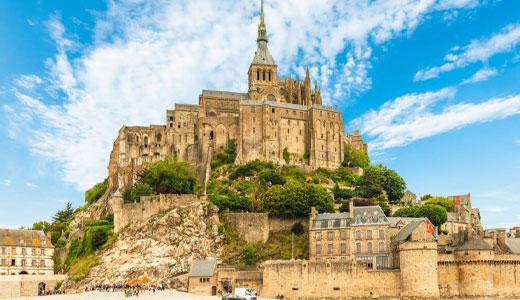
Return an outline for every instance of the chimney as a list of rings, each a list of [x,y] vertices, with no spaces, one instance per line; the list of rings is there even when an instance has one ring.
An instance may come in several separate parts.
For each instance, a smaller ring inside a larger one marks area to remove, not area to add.
[[[349,214],[352,219],[354,216],[354,201],[352,198],[349,202]]]

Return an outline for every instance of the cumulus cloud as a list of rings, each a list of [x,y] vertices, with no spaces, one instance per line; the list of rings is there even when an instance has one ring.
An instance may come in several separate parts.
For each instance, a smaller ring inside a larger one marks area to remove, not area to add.
[[[29,75],[22,75],[18,78],[15,80],[15,84],[19,87],[27,89],[31,89],[41,84],[42,84],[43,81],[39,76],[31,74]]]
[[[164,123],[164,111],[175,103],[196,103],[202,88],[245,91],[247,87],[246,71],[254,53],[260,1],[221,1],[205,0],[163,1],[122,0],[109,2],[108,10],[96,20],[92,45],[82,45],[68,34],[58,14],[46,24],[57,46],[56,55],[47,61],[49,87],[45,94],[18,91],[15,95],[23,107],[16,110],[32,118],[39,126],[32,130],[32,148],[35,153],[56,160],[62,168],[64,180],[73,184],[81,191],[105,176],[111,146],[121,125],[142,125]],[[410,33],[431,13],[445,10],[473,8],[478,1],[392,0],[367,1],[321,0],[266,1],[266,19],[271,51],[279,66],[279,73],[303,77],[306,65],[311,67],[314,77],[320,84],[325,101],[330,104],[344,101],[348,95],[365,91],[371,88],[370,73],[373,47],[389,41],[397,36]]]
[[[469,78],[465,80],[461,83],[462,85],[479,82],[487,80],[492,77],[496,76],[498,72],[497,70],[493,68],[488,68],[486,67],[479,70],[475,73]]]
[[[12,183],[12,181],[8,179],[4,179],[4,180],[0,182],[0,184],[6,186],[10,186]]]
[[[444,57],[445,63],[441,65],[418,71],[414,77],[414,81],[422,81],[438,77],[442,73],[449,72],[456,69],[463,68],[471,64],[478,62],[486,62],[493,56],[500,53],[509,52],[515,49],[520,42],[520,24],[510,24],[489,38],[476,40],[471,41],[469,44],[463,47],[455,47]]]
[[[451,99],[456,95],[456,88],[446,88],[438,91],[405,95],[385,103],[376,111],[371,111],[351,122],[352,126],[360,128],[360,131],[368,137],[370,148],[376,151],[406,145],[414,141],[463,127],[471,124],[501,119],[520,114],[520,94],[510,96],[493,98],[480,103],[459,103],[451,105],[446,105],[441,109],[437,109],[440,102]]]

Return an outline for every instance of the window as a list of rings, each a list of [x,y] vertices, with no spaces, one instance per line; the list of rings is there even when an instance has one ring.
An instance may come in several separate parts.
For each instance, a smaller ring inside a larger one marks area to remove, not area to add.
[[[257,80],[260,80],[260,72],[261,71],[257,70]]]
[[[384,242],[379,242],[379,250],[380,252],[384,252],[385,250],[385,246]]]
[[[328,241],[332,241],[334,236],[334,232],[329,232],[328,231],[327,236]]]
[[[16,266],[16,261],[17,260],[13,259],[11,261],[11,266]]]
[[[341,243],[341,254],[345,254],[346,252],[346,244],[345,243]]]
[[[340,234],[340,239],[342,240],[346,240],[346,232],[345,231],[341,231]]]
[[[44,260],[40,260],[40,267],[45,267],[45,261]]]
[[[21,261],[21,266],[24,267],[26,266],[26,261],[27,260],[23,259]]]
[[[321,233],[320,232],[316,232],[315,237],[316,241],[320,241],[321,239]]]
[[[33,248],[31,249],[31,253],[33,256],[36,255],[36,250],[37,249]]]
[[[36,263],[37,265],[36,260],[33,259],[31,262],[31,266],[34,267],[36,267]]]
[[[145,148],[148,147],[148,138],[146,135],[144,138],[144,144]]]
[[[257,131],[255,130],[257,129],[253,128],[253,134]]]
[[[41,255],[45,255],[45,249],[42,248],[41,251]]]
[[[372,230],[367,230],[367,239],[372,239]]]
[[[275,109],[273,107],[272,109],[272,113],[275,113]]]
[[[3,266],[7,265],[7,263],[6,259],[2,259],[1,261],[1,265]]]
[[[2,247],[2,253],[1,251],[2,255],[6,255],[6,247]]]
[[[269,71],[268,76],[268,80],[271,81],[271,71]]]
[[[380,239],[384,239],[385,237],[385,231],[383,230],[379,230],[379,237]]]
[[[334,220],[329,220],[328,223],[328,228],[333,228],[334,226]]]
[[[356,232],[356,239],[359,239],[357,240],[361,239],[361,232],[362,231],[358,230]]]
[[[263,81],[267,80],[266,79],[266,73],[267,72],[263,71]]]
[[[368,253],[372,253],[372,244],[373,243],[369,242],[367,244],[367,251]]]
[[[169,119],[170,121],[174,121],[174,117],[173,116],[169,116]]]
[[[361,243],[356,243],[356,251],[357,253],[361,253]]]
[[[321,254],[321,244],[316,244],[316,254]]]
[[[11,248],[11,253],[12,255],[16,255],[17,253],[16,248],[14,247]]]
[[[252,118],[253,122],[256,122],[256,117],[254,117]]]
[[[328,244],[328,254],[332,254],[334,251],[334,249],[333,244]]]
[[[26,248],[22,248],[22,255],[26,255]]]

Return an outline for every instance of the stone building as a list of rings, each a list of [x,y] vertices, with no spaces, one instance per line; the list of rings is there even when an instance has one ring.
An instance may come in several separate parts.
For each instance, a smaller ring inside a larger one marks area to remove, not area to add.
[[[314,208],[312,209],[309,224],[309,257],[312,260],[331,259],[353,259],[366,263],[369,268],[388,268],[390,265],[390,250],[389,221],[379,206],[358,207],[354,207],[351,200],[349,213],[328,213],[318,214]]]
[[[364,142],[360,133],[359,134],[359,130],[356,130],[352,133],[348,133],[350,134],[345,135],[345,143],[349,144],[352,149],[356,150],[361,151],[368,155],[368,148],[367,143]]]
[[[471,202],[471,195],[469,194],[462,195],[448,196],[447,198],[453,201],[454,206],[453,209],[448,212],[448,221],[442,225],[441,229],[448,232],[448,245],[453,246],[457,246],[468,238],[463,235],[478,235],[482,236],[484,232],[481,222],[480,212],[478,208],[473,208]]]
[[[43,231],[31,230],[22,230],[0,229],[0,275],[50,275],[54,274],[53,267],[53,262],[52,258],[54,250],[49,238],[45,235]]]
[[[338,168],[342,162],[345,137],[344,132],[342,114],[333,108],[323,105],[320,89],[317,84],[313,84],[308,70],[303,81],[290,77],[281,77],[278,73],[277,65],[268,48],[268,38],[262,5],[257,40],[257,49],[247,73],[248,87],[247,92],[238,92],[203,90],[199,96],[198,105],[176,104],[174,108],[166,111],[165,125],[137,126],[124,126],[120,129],[111,153],[109,165],[109,192],[127,186],[133,182],[136,173],[147,164],[174,154],[198,167],[201,175],[213,155],[225,148],[229,140],[235,140],[237,148],[236,163],[243,163],[257,159],[285,164],[284,153],[289,154],[290,163],[310,168]],[[356,148],[361,147],[366,153],[366,147],[357,131],[351,138],[346,139]]]

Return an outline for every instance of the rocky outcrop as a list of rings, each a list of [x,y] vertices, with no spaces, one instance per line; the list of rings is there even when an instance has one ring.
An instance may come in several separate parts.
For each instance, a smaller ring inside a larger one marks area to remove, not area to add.
[[[204,201],[174,208],[168,211],[155,215],[144,225],[135,224],[128,226],[121,231],[115,243],[108,249],[99,254],[100,264],[92,268],[87,278],[79,282],[67,281],[64,286],[71,291],[83,289],[87,286],[105,283],[129,283],[133,282],[146,283],[164,283],[170,287],[181,288],[186,286],[185,274],[189,273],[189,266],[194,259],[218,256],[223,239],[218,232],[218,209],[213,205]]]

